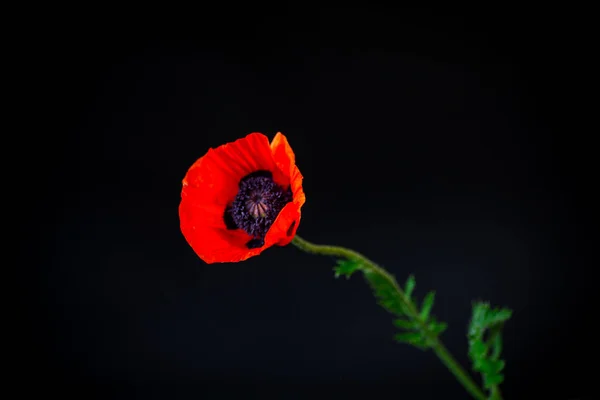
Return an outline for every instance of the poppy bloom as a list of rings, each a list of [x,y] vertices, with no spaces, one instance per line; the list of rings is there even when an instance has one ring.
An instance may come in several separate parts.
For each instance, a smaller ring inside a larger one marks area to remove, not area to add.
[[[305,195],[302,186],[302,176],[295,163],[295,155],[284,134],[277,133],[270,144],[266,136],[260,133],[251,133],[245,137],[208,151],[189,168],[183,182],[179,212],[181,230],[187,241],[201,259],[208,263],[243,261],[274,245],[288,245],[293,238],[300,222],[301,208],[305,201]]]

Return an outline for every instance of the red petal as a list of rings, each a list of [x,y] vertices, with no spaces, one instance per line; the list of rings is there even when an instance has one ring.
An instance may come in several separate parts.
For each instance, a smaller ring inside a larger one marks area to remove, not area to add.
[[[300,206],[296,203],[290,202],[282,209],[277,218],[267,233],[265,240],[265,247],[269,247],[276,244],[282,246],[289,244],[294,236],[300,221]]]
[[[187,185],[211,192],[213,197],[206,200],[211,201],[218,195],[218,204],[233,200],[237,191],[239,181],[245,176],[258,170],[273,170],[275,165],[271,153],[268,139],[265,135],[258,133],[252,133],[243,138],[208,151],[206,155],[197,160],[188,171],[183,181],[184,186]],[[223,200],[224,196],[229,200]]]
[[[207,263],[232,262],[242,261],[261,252],[265,248],[259,249],[248,249],[246,244],[252,237],[242,230],[227,230],[223,219],[224,207],[222,206],[196,202],[197,188],[186,187],[182,192],[182,201],[179,208],[180,225],[183,234],[189,244],[199,257]]]
[[[259,133],[252,133],[243,138],[209,151],[192,165],[183,181],[182,198],[179,210],[181,229],[186,239],[198,256],[208,263],[241,261],[258,254],[275,244],[282,245],[288,244],[292,240],[300,221],[300,209],[306,200],[302,187],[302,176],[295,164],[295,156],[284,135],[278,132],[270,146],[266,136]],[[233,201],[238,190],[238,184],[241,178],[258,170],[267,170],[272,172],[274,181],[284,187],[291,185],[294,200],[284,207],[271,227],[265,238],[265,245],[256,249],[248,249],[246,244],[252,237],[241,230],[227,230],[223,216],[226,207]]]
[[[301,207],[305,202],[305,195],[302,186],[303,177],[295,164],[295,155],[285,136],[282,133],[278,132],[271,143],[271,148],[276,166],[288,177],[292,189],[293,197],[293,201]]]
[[[186,229],[182,228],[182,231],[188,242],[197,255],[204,261],[209,264],[215,263],[236,262],[243,261],[253,256],[260,254],[266,247],[255,249],[247,249],[246,244],[250,238],[245,232],[239,230],[233,231],[205,228],[193,229],[190,225]]]
[[[299,225],[301,216],[301,208],[305,202],[305,195],[302,186],[303,177],[295,164],[295,155],[285,136],[278,131],[271,143],[271,150],[273,154],[274,161],[278,168],[287,178],[286,187],[288,183],[291,187],[293,196],[293,201],[285,206],[268,232],[266,242],[277,244],[281,246],[289,244],[293,238]]]

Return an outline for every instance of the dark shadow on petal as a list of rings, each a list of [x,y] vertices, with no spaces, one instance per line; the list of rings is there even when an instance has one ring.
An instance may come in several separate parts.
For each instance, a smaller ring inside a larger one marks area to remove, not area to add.
[[[258,238],[254,238],[247,242],[246,245],[249,249],[253,249],[262,247],[264,244],[264,239]]]
[[[238,227],[235,222],[231,214],[231,206],[228,206],[225,210],[223,217],[225,224],[227,229],[232,230],[238,229]]]
[[[288,229],[286,233],[288,237],[292,235],[293,231],[293,229],[295,226],[297,221],[293,221],[289,228]]]

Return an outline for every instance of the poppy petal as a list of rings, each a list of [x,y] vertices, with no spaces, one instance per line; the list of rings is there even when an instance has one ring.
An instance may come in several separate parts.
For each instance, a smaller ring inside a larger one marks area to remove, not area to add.
[[[182,190],[182,200],[180,204],[180,214],[181,224],[183,225],[185,221],[191,221],[192,216],[196,216],[197,220],[202,222],[202,225],[211,228],[226,229],[224,214],[226,207],[226,203],[220,203],[208,201],[211,194],[210,190],[204,190],[196,187],[188,186],[184,186]]]
[[[259,254],[267,247],[249,249],[246,245],[252,238],[244,232],[239,230],[233,231],[227,231],[219,229],[201,228],[193,230],[195,229],[182,230],[188,242],[198,256],[204,261],[209,264],[215,263],[236,262],[243,261]]]
[[[190,202],[182,201],[179,208],[179,213],[182,232],[188,243],[199,257],[207,263],[238,262],[261,253],[267,247],[249,249],[246,244],[253,238],[242,230],[226,230],[223,218],[223,209],[217,206],[195,204]]]
[[[215,204],[225,205],[233,200],[237,192],[239,181],[245,176],[258,170],[273,170],[275,166],[267,137],[260,133],[251,133],[245,137],[219,147],[215,149],[209,149],[206,155],[197,160],[188,171],[183,181],[184,186],[190,186],[198,188],[203,194],[203,200]]]
[[[271,143],[271,149],[276,166],[287,176],[292,190],[294,201],[296,203],[301,207],[305,202],[305,195],[302,186],[302,182],[303,178],[299,170],[295,164],[295,155],[285,136],[278,131]]]
[[[245,137],[219,147],[215,150],[225,163],[224,167],[227,168],[230,164],[234,164],[239,167],[241,173],[236,176],[238,181],[245,176],[253,172],[260,170],[267,170],[272,171],[274,166],[273,159],[270,150],[270,146],[268,138],[264,135],[260,133],[251,133]]]
[[[265,238],[265,247],[269,247],[276,244],[282,246],[289,244],[293,238],[299,224],[301,215],[300,210],[300,206],[296,203],[290,202],[283,208],[269,230]]]
[[[273,156],[274,161],[277,167],[289,177],[291,174],[291,166],[295,165],[295,155],[285,136],[280,132],[278,132],[273,139],[270,145]]]

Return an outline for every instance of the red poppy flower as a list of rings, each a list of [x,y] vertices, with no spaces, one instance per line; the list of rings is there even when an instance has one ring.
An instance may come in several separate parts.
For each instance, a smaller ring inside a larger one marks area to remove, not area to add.
[[[274,245],[288,245],[293,238],[300,222],[301,208],[305,201],[305,195],[302,186],[302,176],[295,163],[295,155],[284,134],[277,133],[270,144],[266,136],[260,133],[251,133],[245,137],[208,151],[190,167],[184,179],[179,210],[181,230],[187,241],[200,258],[208,263],[243,261]]]

